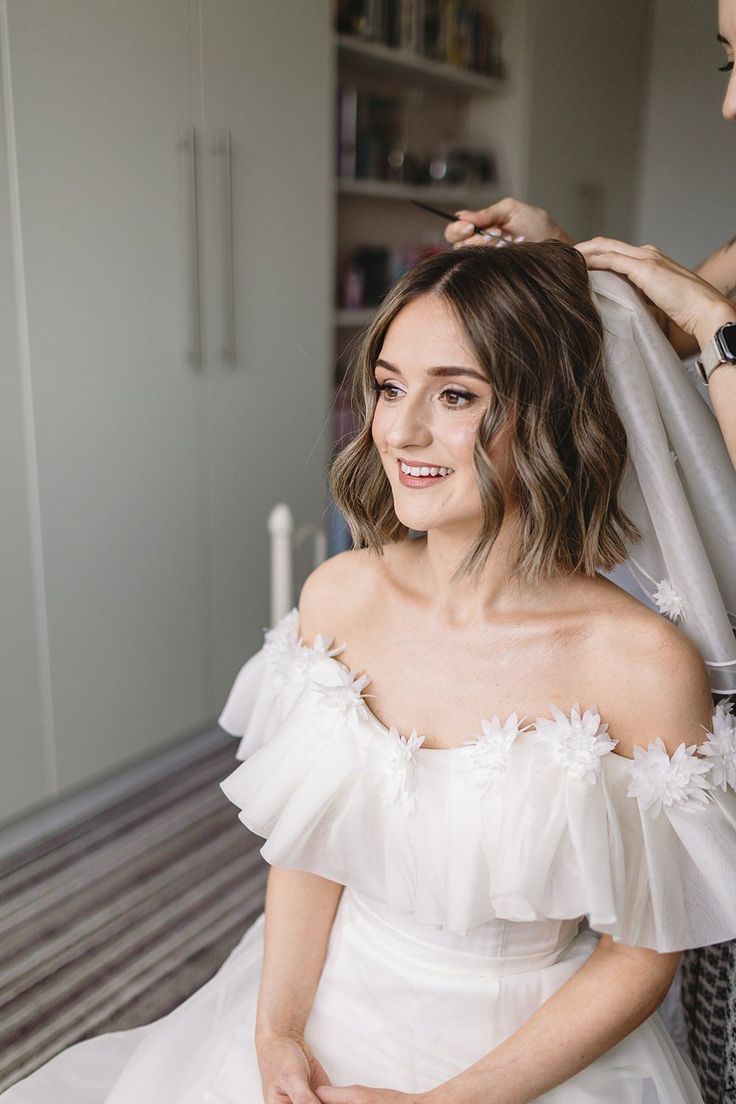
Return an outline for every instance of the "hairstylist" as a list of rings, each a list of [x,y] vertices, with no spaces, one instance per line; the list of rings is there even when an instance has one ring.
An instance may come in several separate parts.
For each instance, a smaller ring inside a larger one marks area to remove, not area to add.
[[[647,296],[668,339],[682,358],[699,353],[698,371],[708,386],[713,408],[732,461],[736,468],[736,237],[708,258],[693,272],[682,266],[652,245],[636,246],[612,239],[599,237],[576,245],[591,269],[607,269],[624,275]],[[545,210],[508,198],[482,210],[456,212],[464,221],[449,224],[445,232],[447,240],[455,244],[489,244],[489,238],[473,234],[474,227],[499,230],[496,245],[520,236],[529,240],[559,239],[573,244],[572,239]],[[736,0],[719,0],[719,39],[726,53],[725,71],[730,75],[722,109],[725,118],[736,121],[736,73],[733,68],[736,48]]]

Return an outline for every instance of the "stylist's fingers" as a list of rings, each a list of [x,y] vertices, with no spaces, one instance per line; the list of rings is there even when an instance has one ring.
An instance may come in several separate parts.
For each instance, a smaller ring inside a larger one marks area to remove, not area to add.
[[[475,210],[464,209],[456,211],[455,214],[459,221],[449,224],[445,230],[445,239],[452,244],[496,244],[490,239],[476,233],[477,229],[485,229],[500,239],[505,234],[510,240],[511,236],[509,224],[518,201],[508,198],[486,208]]]
[[[657,247],[652,245],[636,246],[619,240],[602,237],[597,237],[577,244],[574,246],[586,259],[599,255],[615,254],[628,256],[635,259],[644,260],[650,259],[655,260],[669,260]]]
[[[467,246],[480,246],[496,248],[508,245],[513,241],[522,241],[523,238],[514,239],[509,235],[502,234],[500,231],[490,230],[483,234],[477,233],[466,239],[455,243],[453,248],[458,249]]]
[[[614,250],[600,250],[589,254],[583,254],[588,268],[598,270],[610,270],[630,277],[632,273],[642,272],[642,266],[647,264],[647,260]]]
[[[451,244],[466,244],[471,238],[476,237],[476,228],[471,221],[463,219],[462,221],[452,222],[446,226],[444,234],[446,240]]]
[[[505,229],[522,206],[519,202],[509,196],[487,207],[473,211],[466,209],[455,212],[459,217],[473,223],[478,227],[483,228],[497,227],[501,229]]]

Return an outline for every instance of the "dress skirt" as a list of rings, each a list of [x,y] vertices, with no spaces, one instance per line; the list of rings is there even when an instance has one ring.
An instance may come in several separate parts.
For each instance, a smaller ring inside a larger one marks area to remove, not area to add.
[[[463,1071],[507,1038],[578,969],[595,948],[598,937],[588,927],[578,930],[578,921],[490,922],[462,934],[428,926],[346,887],[340,898],[305,1037],[335,1085],[357,1083],[412,1092],[427,1091]],[[151,1024],[82,1041],[69,1048],[0,1096],[5,1104],[264,1104],[253,1039],[265,920],[262,912],[211,979],[169,1014]],[[657,1013],[575,1077],[538,1099],[546,1104],[701,1104],[694,1068],[678,1051]]]

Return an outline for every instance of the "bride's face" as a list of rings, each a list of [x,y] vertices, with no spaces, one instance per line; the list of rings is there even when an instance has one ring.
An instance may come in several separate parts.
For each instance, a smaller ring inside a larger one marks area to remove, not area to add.
[[[403,307],[388,327],[374,370],[379,391],[372,423],[372,435],[391,486],[395,512],[401,523],[416,531],[460,526],[477,528],[482,520],[481,498],[476,483],[472,453],[479,425],[492,394],[492,386],[479,364],[453,312],[441,298],[425,294]],[[505,441],[496,440],[490,454],[506,479]],[[405,469],[432,469],[420,475],[408,473]]]

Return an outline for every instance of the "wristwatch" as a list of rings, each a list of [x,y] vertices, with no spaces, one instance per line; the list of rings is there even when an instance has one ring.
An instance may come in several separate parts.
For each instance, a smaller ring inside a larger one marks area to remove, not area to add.
[[[707,384],[714,370],[723,364],[736,365],[736,322],[729,322],[719,327],[712,339],[701,352],[701,357],[696,362],[696,368],[703,382]]]

